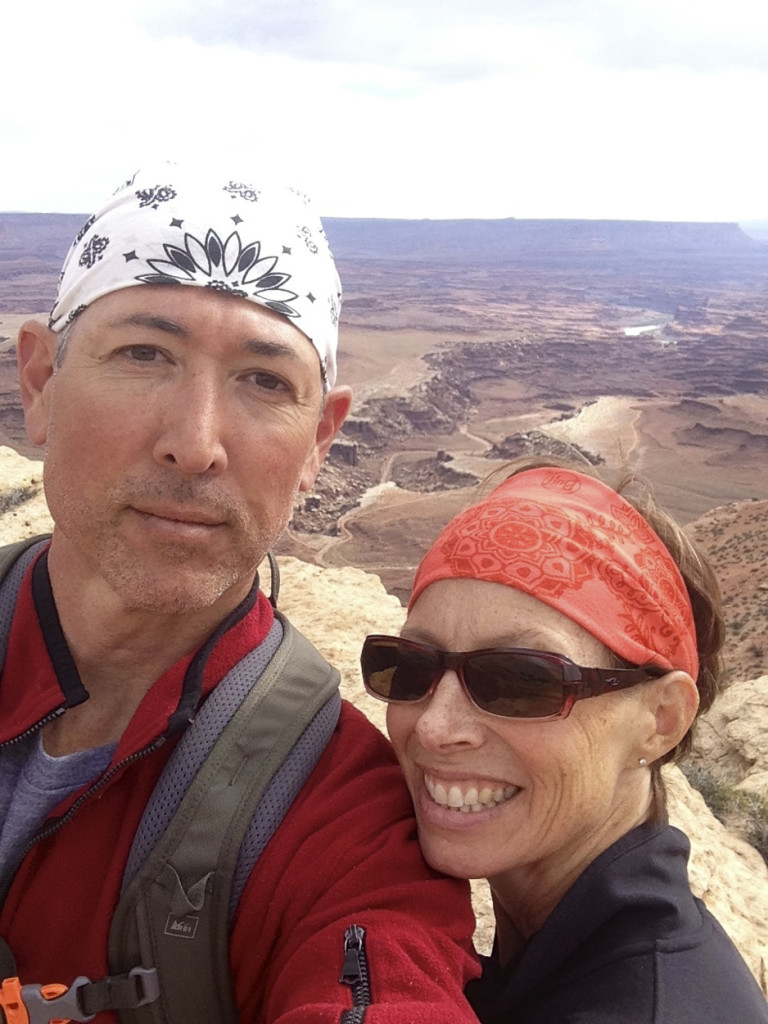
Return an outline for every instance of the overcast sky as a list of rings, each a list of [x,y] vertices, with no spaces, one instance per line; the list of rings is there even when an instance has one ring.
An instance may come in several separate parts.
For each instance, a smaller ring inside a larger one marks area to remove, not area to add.
[[[326,216],[605,218],[673,220],[768,220],[768,0],[127,0],[16,0],[2,15],[0,79],[0,210],[89,212],[141,163],[158,158],[216,161],[257,185],[260,173],[282,174],[308,191]]]

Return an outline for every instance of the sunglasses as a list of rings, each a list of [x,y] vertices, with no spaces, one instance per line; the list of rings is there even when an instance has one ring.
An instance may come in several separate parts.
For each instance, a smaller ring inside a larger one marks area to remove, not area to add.
[[[567,717],[575,701],[631,687],[652,678],[664,675],[667,671],[656,666],[640,668],[583,668],[562,655],[523,648],[495,648],[465,652],[446,652],[421,643],[391,636],[373,635],[366,638],[361,655],[362,674],[366,690],[373,696],[390,703],[412,703],[422,701],[431,695],[446,671],[451,670],[456,673],[470,701],[479,709],[497,717],[519,719],[558,719]]]

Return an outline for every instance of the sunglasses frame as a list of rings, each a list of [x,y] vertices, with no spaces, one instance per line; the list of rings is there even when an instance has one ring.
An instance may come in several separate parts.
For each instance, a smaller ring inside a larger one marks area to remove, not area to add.
[[[424,703],[433,693],[446,672],[454,670],[470,703],[480,712],[495,718],[525,722],[553,721],[567,718],[576,701],[625,689],[666,674],[668,670],[655,665],[633,668],[595,668],[579,666],[565,655],[526,648],[490,648],[461,652],[445,651],[426,644],[400,637],[373,634],[366,637],[361,654],[361,667],[365,689],[373,697],[386,703],[407,705]],[[469,658],[490,654],[507,654],[531,656],[557,664],[562,672],[562,703],[559,711],[551,715],[526,717],[500,714],[486,709],[477,704],[464,677],[463,666]],[[363,667],[367,649],[382,646],[393,648],[404,647],[433,657],[435,661],[435,673],[424,694],[413,701],[383,696],[371,688]]]

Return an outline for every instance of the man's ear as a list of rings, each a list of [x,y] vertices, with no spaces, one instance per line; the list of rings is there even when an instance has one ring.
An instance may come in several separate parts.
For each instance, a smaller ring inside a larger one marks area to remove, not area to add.
[[[34,320],[25,322],[20,328],[17,343],[17,359],[21,396],[27,434],[31,442],[42,446],[47,438],[50,395],[50,384],[54,371],[54,364],[58,338],[48,327]]]
[[[300,482],[300,491],[308,491],[315,481],[320,467],[326,456],[337,433],[349,412],[352,399],[351,388],[344,386],[334,386],[325,396],[323,412],[318,424],[314,445],[305,463]]]
[[[647,739],[647,749],[643,749],[643,754],[651,763],[661,757],[676,746],[689,730],[695,719],[699,703],[699,692],[691,676],[680,670],[675,670],[652,682],[642,684],[655,727],[652,733]]]

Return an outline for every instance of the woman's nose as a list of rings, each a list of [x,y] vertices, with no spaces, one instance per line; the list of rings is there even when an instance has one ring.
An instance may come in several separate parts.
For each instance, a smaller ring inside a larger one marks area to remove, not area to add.
[[[477,746],[483,742],[483,727],[478,717],[480,713],[471,703],[455,671],[447,670],[428,699],[417,721],[415,730],[423,746],[433,749],[442,749],[455,746]]]

